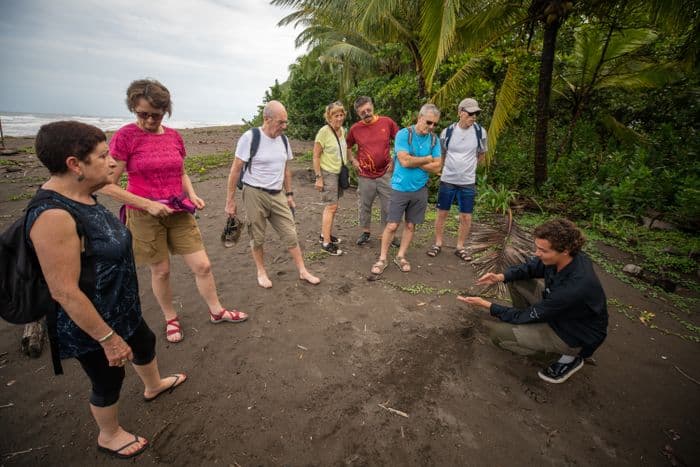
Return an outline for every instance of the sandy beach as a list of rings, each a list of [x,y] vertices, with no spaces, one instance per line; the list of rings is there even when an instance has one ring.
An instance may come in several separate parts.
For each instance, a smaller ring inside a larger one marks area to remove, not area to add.
[[[165,341],[163,318],[152,294],[148,269],[139,268],[143,314],[156,336],[159,365],[164,373],[183,371],[190,377],[184,386],[148,405],[142,402],[140,380],[129,367],[120,400],[122,426],[151,440],[151,447],[135,461],[142,465],[329,465],[374,466],[539,465],[594,466],[621,465],[697,465],[700,461],[700,344],[645,326],[636,317],[642,309],[652,311],[658,327],[683,335],[683,325],[670,313],[685,316],[662,295],[651,297],[597,268],[611,305],[608,339],[595,355],[596,365],[587,365],[563,385],[551,385],[537,378],[540,363],[502,351],[491,343],[480,320],[486,313],[471,310],[456,301],[454,292],[468,289],[474,281],[473,267],[454,258],[452,236],[442,254],[433,259],[424,254],[432,239],[432,225],[420,226],[408,255],[414,271],[402,274],[392,263],[380,281],[367,282],[367,273],[379,250],[377,225],[370,244],[357,247],[357,194],[351,188],[341,200],[334,234],[342,238],[343,257],[331,257],[321,252],[318,242],[322,204],[313,186],[310,161],[294,161],[297,230],[309,270],[322,278],[317,287],[299,280],[290,258],[270,228],[266,257],[273,289],[258,288],[246,233],[236,246],[226,250],[218,239],[225,222],[224,203],[229,165],[192,175],[198,195],[208,203],[198,218],[223,303],[251,313],[248,323],[212,326],[191,274],[179,257],[173,261],[172,282],[186,339],[177,345]],[[24,356],[19,349],[22,327],[0,324],[0,465],[125,465],[96,451],[97,429],[88,409],[89,382],[76,361],[64,361],[65,376],[53,376],[48,348],[38,360]],[[21,150],[17,156],[0,156],[0,229],[19,217],[28,197],[48,176],[33,153],[33,138],[6,138],[7,147]],[[242,130],[238,126],[181,130],[190,156],[231,152]],[[312,142],[291,141],[296,156],[311,149]],[[609,247],[604,251],[611,261],[623,263],[629,258]],[[99,200],[115,212],[119,205],[102,196]]]

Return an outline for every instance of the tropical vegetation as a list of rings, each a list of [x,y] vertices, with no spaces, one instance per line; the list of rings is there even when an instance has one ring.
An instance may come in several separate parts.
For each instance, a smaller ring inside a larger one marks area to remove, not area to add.
[[[516,194],[514,204],[588,220],[662,218],[692,232],[700,228],[700,139],[697,128],[699,101],[700,7],[695,0],[484,0],[480,2],[452,0],[272,0],[272,4],[293,9],[279,24],[295,26],[299,32],[296,45],[307,51],[291,66],[288,81],[271,85],[263,100],[280,99],[288,106],[291,136],[310,139],[323,123],[323,107],[338,98],[350,109],[357,95],[372,95],[378,112],[390,116],[401,125],[411,124],[421,103],[434,102],[443,109],[442,128],[456,119],[456,104],[464,97],[476,97],[484,111],[479,119],[489,134],[489,153],[481,176],[491,187],[502,187]],[[260,112],[250,122],[259,122]]]

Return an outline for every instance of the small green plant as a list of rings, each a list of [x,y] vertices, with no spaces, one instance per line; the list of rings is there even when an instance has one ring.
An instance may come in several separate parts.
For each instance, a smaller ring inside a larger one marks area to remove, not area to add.
[[[298,155],[295,155],[295,159],[299,162],[309,163],[313,161],[313,152],[311,151],[307,151],[303,153]]]
[[[503,185],[499,185],[499,187],[495,188],[491,185],[487,185],[484,183],[479,189],[479,194],[477,200],[477,204],[478,208],[492,213],[503,214],[507,214],[510,209],[511,203],[515,200],[518,195],[518,192],[506,189]]]
[[[233,154],[229,152],[228,152],[214,154],[186,157],[185,161],[185,169],[188,174],[196,174],[199,176],[203,175],[209,171],[216,168],[228,166],[230,165],[233,159]]]
[[[15,195],[13,195],[8,198],[9,201],[16,201],[29,199],[33,197],[34,193],[28,192],[24,192],[26,193],[22,193]]]

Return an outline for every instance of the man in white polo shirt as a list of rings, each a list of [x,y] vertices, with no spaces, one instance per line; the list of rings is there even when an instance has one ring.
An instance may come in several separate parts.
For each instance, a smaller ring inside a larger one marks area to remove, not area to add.
[[[225,210],[230,217],[235,216],[237,210],[235,194],[239,179],[242,177],[242,196],[248,221],[248,230],[251,237],[252,255],[256,265],[258,286],[271,289],[272,285],[264,265],[263,247],[267,222],[270,223],[288,249],[299,272],[299,278],[313,284],[318,284],[321,280],[307,271],[298,242],[292,211],[295,207],[291,182],[292,176],[289,164],[293,156],[287,140],[283,133],[287,126],[287,111],[279,101],[270,101],[263,108],[263,127],[248,130],[240,138],[235,149],[235,158],[230,171],[227,188],[227,200]],[[257,142],[257,148],[251,149]]]
[[[459,121],[450,125],[442,132],[440,137],[443,149],[443,166],[438,196],[437,213],[435,224],[435,242],[427,252],[428,256],[435,257],[440,253],[443,245],[443,236],[445,222],[453,202],[457,199],[460,213],[458,234],[455,255],[463,261],[470,261],[471,257],[465,247],[465,243],[470,231],[474,201],[476,194],[476,171],[478,163],[481,163],[487,150],[487,131],[475,122],[481,111],[477,101],[471,98],[466,98],[461,101],[458,107]]]

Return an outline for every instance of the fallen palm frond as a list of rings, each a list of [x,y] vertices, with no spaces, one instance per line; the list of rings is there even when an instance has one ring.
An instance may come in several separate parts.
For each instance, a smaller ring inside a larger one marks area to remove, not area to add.
[[[512,212],[508,209],[508,214],[504,216],[496,215],[488,219],[486,223],[478,223],[474,225],[470,239],[470,251],[477,256],[471,264],[475,267],[477,278],[489,272],[500,273],[511,266],[523,263],[531,256],[532,246],[532,235],[520,228],[512,217]],[[488,286],[483,290],[483,295],[494,295],[499,298],[504,298],[508,297],[506,285],[503,282]]]

